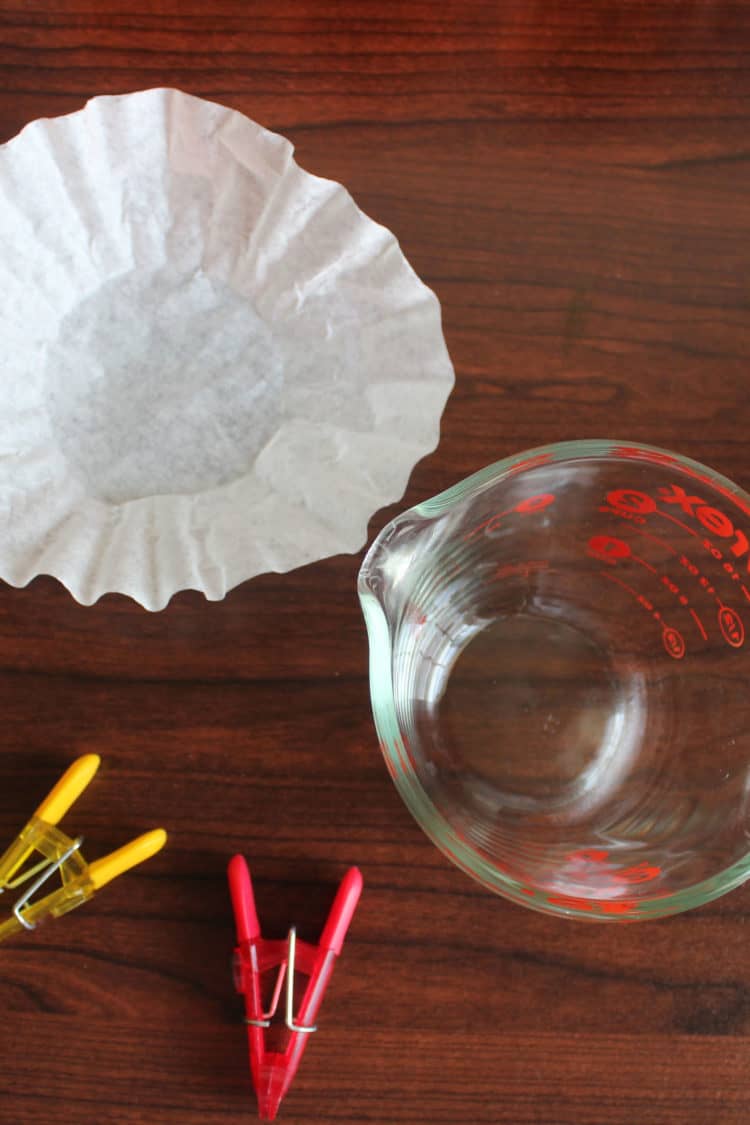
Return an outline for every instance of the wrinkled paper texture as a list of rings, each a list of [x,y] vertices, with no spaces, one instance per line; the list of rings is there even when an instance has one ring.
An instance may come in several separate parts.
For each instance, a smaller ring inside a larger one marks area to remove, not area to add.
[[[0,217],[4,396],[0,425],[0,577],[19,587],[41,572],[56,575],[84,605],[112,590],[127,594],[149,609],[161,609],[177,589],[193,588],[216,600],[241,581],[268,570],[281,572],[364,544],[369,516],[402,495],[414,463],[438,443],[440,418],[454,375],[442,335],[439,302],[409,266],[392,234],[362,214],[342,185],[307,174],[294,162],[292,144],[231,110],[173,90],[161,89],[93,99],[77,114],[32,123],[0,150]]]

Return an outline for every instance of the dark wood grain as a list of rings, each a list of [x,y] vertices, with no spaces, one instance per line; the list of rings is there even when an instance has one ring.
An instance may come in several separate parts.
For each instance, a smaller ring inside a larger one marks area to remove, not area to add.
[[[115,595],[85,610],[49,577],[0,595],[0,840],[10,839],[67,763],[82,751],[102,752],[104,768],[71,817],[96,854],[159,822],[171,831],[168,850],[79,911],[0,949],[0,1120],[11,1125],[94,1122],[128,1125],[226,1125],[255,1118],[239,1009],[228,966],[233,936],[224,872],[228,856],[241,849],[252,863],[265,931],[281,934],[292,921],[314,939],[345,865],[360,864],[367,888],[302,1068],[281,1113],[285,1122],[553,1125],[738,1125],[750,1121],[750,970],[747,889],[665,923],[602,928],[544,918],[488,895],[445,861],[413,824],[382,766],[369,711],[366,640],[354,589],[359,558],[337,557],[283,576],[265,575],[212,604],[187,591],[156,616]],[[0,140],[12,137],[29,119],[74,111],[91,95],[168,84],[223,102],[292,138],[304,168],[345,182],[363,209],[396,233],[409,259],[442,300],[445,332],[458,374],[438,449],[416,467],[403,503],[373,518],[372,535],[395,512],[513,450],[571,437],[616,436],[677,448],[750,486],[748,379],[750,346],[750,8],[745,3],[677,2],[328,2],[281,0],[13,0],[0,4]]]

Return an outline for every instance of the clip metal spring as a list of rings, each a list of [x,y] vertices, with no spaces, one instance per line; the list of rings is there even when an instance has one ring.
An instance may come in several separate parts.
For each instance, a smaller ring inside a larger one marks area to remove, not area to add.
[[[296,951],[296,927],[291,927],[287,939],[287,960],[283,961],[279,967],[270,1006],[260,1019],[245,1017],[244,1022],[248,1025],[265,1029],[271,1026],[271,1021],[277,1010],[284,980],[286,978],[285,1007],[285,1025],[291,1031],[296,1033],[309,1034],[317,1031],[317,1025],[307,1026],[295,1022],[293,1009],[294,1001],[294,986]]]
[[[84,837],[77,837],[58,859],[41,862],[7,886],[12,887],[17,886],[39,872],[41,872],[31,885],[15,902],[12,911],[18,921],[25,929],[30,931],[36,928],[36,923],[32,923],[26,920],[22,913],[23,907],[27,905],[34,894],[55,872],[63,868],[65,864],[72,855],[80,849]]]

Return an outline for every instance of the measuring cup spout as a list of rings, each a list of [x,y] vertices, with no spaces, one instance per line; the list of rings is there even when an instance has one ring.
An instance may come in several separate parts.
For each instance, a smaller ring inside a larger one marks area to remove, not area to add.
[[[384,617],[391,632],[406,621],[416,621],[424,612],[423,603],[429,592],[422,586],[432,583],[450,538],[446,532],[450,517],[447,513],[436,516],[425,514],[414,508],[396,517],[380,533],[365,556],[358,578],[358,592],[369,634],[373,627],[373,620],[379,615]]]

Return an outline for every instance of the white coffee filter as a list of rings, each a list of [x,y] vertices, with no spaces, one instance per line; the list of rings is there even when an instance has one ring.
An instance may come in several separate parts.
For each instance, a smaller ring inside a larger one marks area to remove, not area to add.
[[[342,185],[310,175],[295,164],[292,144],[234,111],[172,89],[93,98],[80,113],[32,123],[0,150],[0,331],[3,345],[0,431],[0,577],[19,587],[41,572],[54,575],[85,605],[109,590],[128,594],[149,609],[160,609],[178,589],[195,588],[218,600],[237,583],[265,571],[283,572],[329,555],[361,548],[371,513],[402,495],[414,463],[438,443],[440,415],[454,381],[442,334],[439,303],[406,262],[392,233],[363,215]]]

